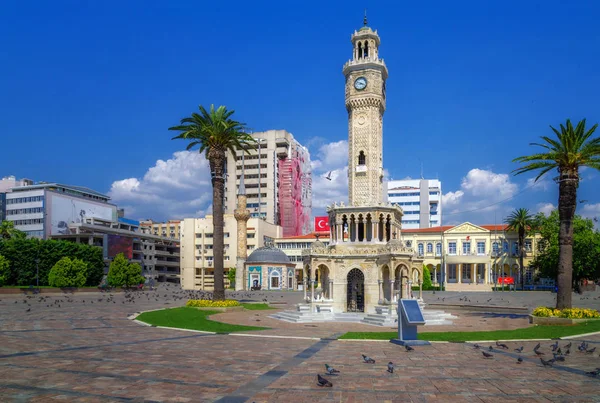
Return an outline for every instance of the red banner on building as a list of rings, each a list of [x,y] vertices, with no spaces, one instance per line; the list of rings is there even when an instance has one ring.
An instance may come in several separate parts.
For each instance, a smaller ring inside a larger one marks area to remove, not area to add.
[[[321,232],[330,231],[330,228],[327,216],[323,216],[319,217],[315,217],[315,231],[317,232]]]

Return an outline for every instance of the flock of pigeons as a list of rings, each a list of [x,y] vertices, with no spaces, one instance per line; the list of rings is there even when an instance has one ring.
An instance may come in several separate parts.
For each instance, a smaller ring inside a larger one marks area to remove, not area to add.
[[[541,344],[540,342],[534,347],[533,352],[540,360],[543,367],[552,367],[557,362],[565,362],[567,357],[571,355],[572,342],[570,342],[561,348],[558,341],[557,341],[550,346],[553,358],[546,360],[542,357],[546,354],[540,350]],[[588,342],[582,341],[580,345],[576,347],[580,353],[593,355],[597,347],[589,348]],[[491,359],[495,356],[491,353],[495,350],[493,346],[489,346],[487,351],[481,350],[483,357],[487,359]],[[586,372],[586,375],[593,377],[598,377],[600,374],[600,367],[597,367],[595,370]],[[508,350],[510,349],[506,344],[496,341],[496,349]],[[513,350],[522,355],[525,346],[522,346]],[[517,360],[517,364],[523,363],[523,359],[520,355]],[[481,345],[475,344],[474,349],[478,350],[482,349]]]
[[[317,374],[317,385],[321,387],[332,387],[333,385],[331,381],[330,381],[320,374]],[[326,363],[325,368],[326,373],[323,375],[336,376],[341,372]],[[363,363],[370,364],[375,364],[376,360],[364,354],[360,354],[362,355]],[[392,361],[390,361],[387,365],[387,372],[393,375],[395,367]],[[414,351],[414,348],[408,345],[405,345],[405,351],[410,352]]]

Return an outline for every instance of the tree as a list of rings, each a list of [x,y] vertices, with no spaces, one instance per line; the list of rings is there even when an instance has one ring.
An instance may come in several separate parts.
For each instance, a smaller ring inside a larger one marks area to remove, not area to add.
[[[0,239],[22,239],[26,238],[26,234],[24,232],[14,228],[14,222],[5,220],[0,223]]]
[[[247,150],[249,146],[253,146],[256,142],[250,135],[244,132],[246,125],[230,118],[234,114],[233,110],[228,111],[224,105],[216,109],[212,104],[208,112],[203,106],[199,106],[200,113],[194,113],[189,117],[181,118],[180,125],[168,128],[181,133],[172,139],[182,139],[190,141],[186,150],[199,146],[199,153],[205,153],[206,158],[209,162],[211,172],[213,191],[213,221],[214,283],[214,300],[221,300],[225,299],[224,280],[224,237],[223,233],[224,221],[223,212],[226,156],[230,152],[235,158],[237,150]]]
[[[586,131],[584,119],[574,128],[570,120],[566,120],[566,125],[560,125],[560,130],[550,127],[556,135],[557,139],[542,136],[543,143],[530,143],[545,148],[544,152],[515,158],[513,162],[524,163],[524,165],[514,170],[515,175],[533,171],[540,171],[534,181],[536,181],[553,169],[558,170],[558,175],[555,179],[559,184],[559,195],[558,206],[560,223],[559,236],[559,256],[557,282],[558,288],[556,309],[571,308],[572,304],[573,248],[573,219],[575,214],[577,199],[577,188],[579,184],[579,168],[585,166],[600,170],[600,138],[589,139],[598,127],[598,123]]]
[[[229,280],[230,288],[234,288],[235,281],[236,275],[236,269],[237,268],[233,267],[231,268],[230,268],[227,274],[228,280]]]
[[[422,289],[425,290],[431,290],[433,287],[431,279],[431,274],[429,269],[427,266],[423,266],[423,278]]]
[[[576,215],[573,221],[574,234],[573,241],[573,283],[575,284],[581,279],[600,279],[600,232],[595,230],[592,221]],[[548,217],[541,213],[535,216],[535,225],[541,236],[539,243],[540,250],[530,265],[538,270],[543,277],[556,278],[558,273],[559,251],[559,233],[560,223],[558,210],[554,210]]]
[[[49,273],[48,278],[49,285],[55,287],[81,287],[85,285],[87,276],[87,264],[81,260],[76,258],[72,260],[68,257],[62,257],[52,268]]]
[[[143,283],[145,279],[142,275],[142,270],[140,265],[136,263],[129,263],[123,253],[118,253],[110,264],[107,280],[109,285],[114,287],[123,286],[130,287],[128,286],[137,285]]]
[[[529,214],[529,210],[524,208],[520,208],[512,212],[506,219],[504,223],[508,224],[507,230],[516,232],[518,235],[519,259],[519,265],[521,281],[521,288],[524,289],[524,271],[523,264],[525,248],[524,247],[524,242],[526,234],[531,231],[533,224],[533,216]]]
[[[4,256],[0,255],[0,286],[6,285],[9,279],[10,275],[10,263]]]

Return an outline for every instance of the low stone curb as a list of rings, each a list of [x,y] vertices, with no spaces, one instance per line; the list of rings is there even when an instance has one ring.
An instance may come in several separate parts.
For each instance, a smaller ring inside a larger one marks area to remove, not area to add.
[[[594,318],[588,318],[578,319],[555,317],[542,317],[534,316],[530,314],[529,317],[529,323],[539,325],[569,325],[581,323],[589,321],[596,321],[600,319]]]

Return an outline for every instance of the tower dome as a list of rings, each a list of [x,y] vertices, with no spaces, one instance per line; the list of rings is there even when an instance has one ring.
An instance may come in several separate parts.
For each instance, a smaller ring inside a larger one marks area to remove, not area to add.
[[[283,252],[279,249],[274,247],[268,246],[263,246],[253,251],[247,258],[247,262],[252,263],[268,263],[289,264],[290,262],[289,257]]]

